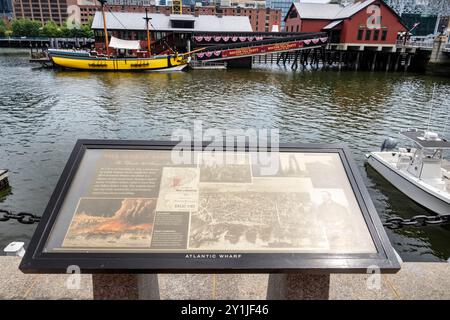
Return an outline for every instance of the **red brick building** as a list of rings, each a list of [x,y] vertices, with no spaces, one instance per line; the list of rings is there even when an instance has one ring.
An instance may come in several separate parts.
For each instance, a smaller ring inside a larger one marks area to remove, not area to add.
[[[189,6],[183,6],[183,14],[203,15],[232,16],[248,16],[252,27],[253,31],[258,32],[264,32],[271,31],[274,25],[279,26],[281,23],[281,10],[266,8],[249,8],[227,7],[220,7],[218,8],[213,6],[203,7],[195,7],[193,12]],[[173,7],[169,6],[134,6],[128,5],[124,6],[120,5],[109,5],[108,7],[114,12],[145,12],[146,7],[149,13],[163,13],[169,15]],[[98,7],[90,5],[80,6],[81,23],[85,25],[98,9]]]
[[[284,19],[285,23],[285,30],[288,32],[312,32],[327,31],[330,36],[330,42],[340,49],[346,49],[350,47],[358,49],[363,49],[366,47],[375,47],[379,50],[391,49],[395,48],[399,33],[407,30],[407,28],[396,13],[382,0],[358,0],[346,7],[336,4],[302,3],[293,3]]]
[[[74,0],[12,0],[13,18],[18,19],[25,18],[40,22],[43,24],[51,20],[61,25],[67,20],[68,16],[68,8],[71,4],[77,2]]]

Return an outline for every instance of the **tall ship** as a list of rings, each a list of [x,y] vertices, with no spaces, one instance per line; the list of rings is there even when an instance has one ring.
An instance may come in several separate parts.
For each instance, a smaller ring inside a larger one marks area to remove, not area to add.
[[[48,49],[48,55],[54,65],[63,68],[78,70],[124,71],[179,71],[183,69],[188,65],[191,53],[173,53],[161,55],[152,55],[151,48],[151,39],[149,26],[151,18],[148,17],[147,12],[145,17],[147,34],[147,46],[146,50],[142,50],[139,40],[123,40],[113,36],[109,37],[107,28],[105,10],[106,0],[99,0],[103,19],[104,33],[104,37],[106,52],[102,53],[95,51],[66,50],[58,49]],[[131,56],[123,52],[132,52]]]

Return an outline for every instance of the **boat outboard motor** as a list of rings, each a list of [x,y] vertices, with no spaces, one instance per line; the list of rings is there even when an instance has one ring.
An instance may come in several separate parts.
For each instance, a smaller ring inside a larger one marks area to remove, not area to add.
[[[398,143],[399,142],[395,139],[390,137],[387,137],[383,142],[381,146],[381,151],[389,151],[395,149]]]

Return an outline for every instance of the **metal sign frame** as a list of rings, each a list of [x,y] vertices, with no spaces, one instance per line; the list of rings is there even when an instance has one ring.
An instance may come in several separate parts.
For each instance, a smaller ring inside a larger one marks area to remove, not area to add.
[[[185,259],[185,253],[95,253],[43,252],[44,248],[67,193],[85,152],[88,149],[163,150],[170,150],[178,143],[171,141],[126,141],[104,140],[78,140],[73,150],[34,234],[19,268],[25,273],[66,273],[69,266],[78,266],[82,273],[271,273],[305,272],[312,273],[366,273],[369,268],[377,267],[382,273],[396,273],[400,268],[399,261],[383,228],[382,224],[349,150],[346,146],[335,144],[280,144],[279,152],[293,152],[338,153],[375,246],[378,253],[331,254],[315,253],[242,253],[239,259]],[[244,152],[259,151],[246,146]],[[203,143],[203,148],[209,143]],[[228,252],[213,252],[217,254]],[[198,150],[191,146],[192,150]]]

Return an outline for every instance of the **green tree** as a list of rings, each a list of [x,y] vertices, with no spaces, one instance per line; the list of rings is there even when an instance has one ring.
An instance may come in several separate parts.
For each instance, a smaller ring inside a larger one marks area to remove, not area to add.
[[[64,37],[81,38],[93,38],[94,34],[92,30],[91,31],[92,20],[91,20],[85,25],[80,26],[74,25],[69,24],[71,23],[65,23],[61,29],[62,33]]]
[[[0,37],[7,37],[11,36],[12,32],[11,29],[11,25],[9,21],[5,19],[1,19],[0,17]]]
[[[7,28],[5,23],[4,20],[0,19],[0,37],[5,37],[6,35]]]
[[[41,28],[41,24],[39,22],[30,20],[28,19],[17,19],[12,22],[12,27],[13,35],[16,36],[20,36],[35,37],[40,35]]]
[[[43,36],[56,38],[57,37],[61,37],[62,33],[62,31],[60,27],[53,21],[49,21],[43,26],[42,30],[42,34]]]
[[[90,17],[87,24],[86,24],[81,27],[82,31],[83,29],[84,37],[88,38],[92,38],[94,37],[94,33],[92,29],[93,17]]]

